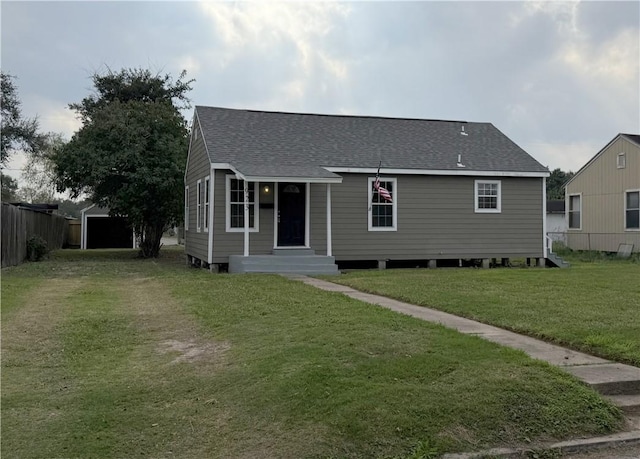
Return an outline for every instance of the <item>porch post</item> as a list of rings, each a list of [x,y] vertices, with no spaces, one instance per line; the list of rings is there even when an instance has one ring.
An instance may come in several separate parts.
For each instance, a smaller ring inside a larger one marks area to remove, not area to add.
[[[332,256],[332,232],[331,209],[331,184],[327,182],[326,197],[326,212],[327,230],[326,237],[327,247],[326,252],[327,256]]]
[[[244,255],[245,257],[249,255],[249,199],[248,184],[247,180],[243,180],[244,186]]]

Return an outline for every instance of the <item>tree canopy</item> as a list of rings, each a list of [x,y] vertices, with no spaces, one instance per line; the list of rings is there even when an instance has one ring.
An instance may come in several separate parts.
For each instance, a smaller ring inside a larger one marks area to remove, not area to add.
[[[187,124],[179,109],[188,107],[189,101],[186,96],[193,80],[183,82],[184,71],[175,83],[169,75],[161,76],[142,69],[128,69],[118,72],[92,76],[96,92],[79,103],[70,105],[79,115],[83,125],[70,141],[53,155],[58,191],[70,190],[72,199],[84,193],[97,205],[109,207],[111,215],[128,217],[139,239],[142,257],[154,257],[159,254],[162,232],[169,226],[182,220],[183,176],[188,146]]]
[[[558,168],[555,168],[551,173],[549,178],[547,178],[546,185],[546,192],[548,200],[563,200],[565,196],[564,186],[573,176],[575,172],[565,172]]]
[[[36,118],[31,119],[23,118],[21,111],[21,102],[18,96],[18,92],[13,80],[14,77],[5,73],[0,71],[1,94],[0,105],[1,116],[0,137],[0,165],[5,167],[11,156],[16,150],[21,150],[28,154],[36,151],[40,148],[43,138],[38,132],[38,122]]]

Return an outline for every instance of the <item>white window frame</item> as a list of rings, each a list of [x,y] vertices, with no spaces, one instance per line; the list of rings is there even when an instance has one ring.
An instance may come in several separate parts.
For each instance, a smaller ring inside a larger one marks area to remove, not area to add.
[[[573,193],[568,195],[568,201],[566,206],[567,216],[567,228],[570,230],[582,230],[583,213],[582,210],[583,206],[582,193]],[[579,223],[579,227],[571,227],[571,197],[579,197],[579,208],[578,210],[580,218]]]
[[[374,189],[373,185],[376,179],[375,177],[368,177],[367,183],[368,185],[368,231],[376,232],[380,231],[384,232],[397,231],[398,225],[397,217],[398,199],[398,195],[397,178],[393,177],[380,177],[380,182],[392,182],[392,202],[387,204],[381,203],[373,203]],[[392,211],[393,225],[389,227],[373,227],[373,205],[385,205],[392,206]]]
[[[501,213],[501,180],[478,180],[478,179],[474,181],[474,209],[475,213]],[[479,198],[484,196],[479,194],[479,184],[493,184],[497,185],[496,208],[479,208]]]
[[[204,180],[204,205],[203,226],[204,232],[209,232],[209,224],[210,202],[210,176],[206,176]]]
[[[628,189],[630,190],[625,190],[624,195],[624,227],[625,231],[640,231],[640,228],[628,228],[627,225],[627,211],[630,210],[637,210],[635,209],[628,209],[627,206],[627,194],[632,193],[639,193],[639,201],[640,199],[640,189]],[[638,209],[639,214],[640,213],[640,209]]]
[[[196,211],[197,209],[196,216],[196,231],[201,233],[202,227],[202,216],[201,212],[202,208],[202,180],[197,180],[197,188]]]
[[[624,152],[622,152],[617,155],[617,167],[618,169],[622,169],[626,168],[626,153]]]
[[[189,192],[189,185],[185,185],[185,193],[184,214],[184,230],[187,231],[189,230],[189,220],[190,216],[189,197],[190,199]]]
[[[226,232],[245,232],[243,227],[236,228],[231,226],[231,180],[235,179],[244,182],[242,179],[238,179],[235,175],[230,174],[226,176],[226,182],[225,186],[226,190],[225,203],[225,210]],[[250,182],[249,185],[253,184],[254,190],[254,202],[249,202],[250,206],[254,206],[254,226],[249,228],[249,232],[259,232],[259,197],[258,182]]]

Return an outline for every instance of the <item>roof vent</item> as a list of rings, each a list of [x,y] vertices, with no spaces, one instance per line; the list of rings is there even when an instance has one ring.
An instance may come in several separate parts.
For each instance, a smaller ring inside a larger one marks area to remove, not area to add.
[[[461,154],[459,154],[456,166],[460,168],[464,168],[466,167],[461,161]],[[466,135],[468,134],[463,134]]]
[[[461,130],[460,134],[464,136],[468,136],[468,132],[467,134],[465,131],[464,125],[461,126]]]

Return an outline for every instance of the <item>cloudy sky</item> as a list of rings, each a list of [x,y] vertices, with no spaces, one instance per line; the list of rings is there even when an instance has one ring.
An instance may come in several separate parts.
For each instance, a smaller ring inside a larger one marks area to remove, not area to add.
[[[16,77],[25,117],[38,116],[42,130],[62,132],[68,139],[80,125],[66,105],[79,101],[92,91],[90,76],[95,72],[141,67],[176,76],[184,68],[195,81],[190,96],[194,104],[238,108],[315,113],[365,115],[491,122],[545,166],[576,171],[619,132],[640,133],[640,2],[620,2],[429,2],[237,2],[4,2],[0,3],[1,25],[1,70]],[[23,162],[18,155],[11,163],[9,173],[17,177]]]

